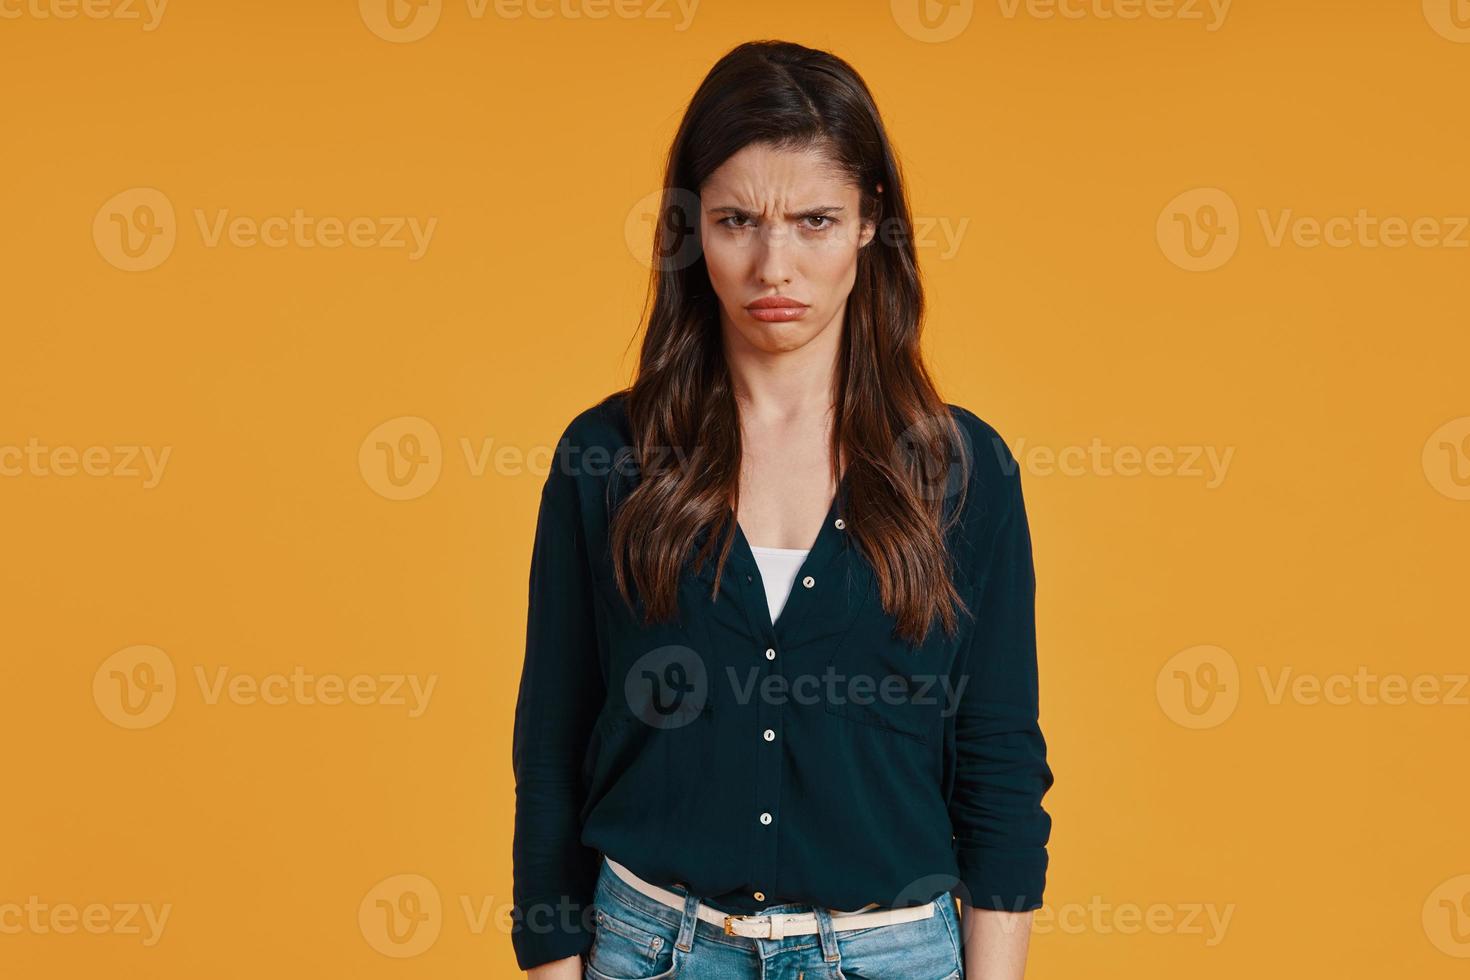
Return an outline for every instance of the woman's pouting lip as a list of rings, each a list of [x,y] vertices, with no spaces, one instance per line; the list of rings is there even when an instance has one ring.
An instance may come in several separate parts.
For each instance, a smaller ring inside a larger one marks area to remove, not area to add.
[[[747,305],[746,310],[753,318],[767,322],[783,322],[797,319],[805,315],[809,309],[807,305],[786,297],[765,297]]]
[[[794,307],[748,308],[749,314],[755,319],[767,322],[782,322],[795,320],[805,316],[808,311],[808,306]]]

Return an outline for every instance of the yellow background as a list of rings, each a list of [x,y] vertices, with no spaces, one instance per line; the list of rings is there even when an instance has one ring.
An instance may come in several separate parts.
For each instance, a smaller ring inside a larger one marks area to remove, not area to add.
[[[871,83],[907,172],[931,308],[925,343],[945,395],[994,423],[1022,458],[1038,568],[1044,726],[1054,767],[1052,865],[1029,977],[1464,976],[1470,951],[1470,847],[1465,832],[1465,556],[1470,537],[1467,244],[1375,247],[1362,235],[1336,247],[1270,241],[1281,215],[1431,218],[1446,239],[1469,211],[1464,97],[1470,74],[1470,9],[1429,2],[1234,2],[1220,21],[1205,3],[1165,4],[1126,20],[1110,0],[1074,1],[1066,18],[1039,4],[907,5],[703,0],[692,13],[649,0],[599,19],[571,0],[541,18],[446,2],[417,12],[436,21],[416,41],[397,36],[373,3],[171,2],[150,31],[141,2],[96,18],[58,0],[0,0],[0,117],[4,138],[0,249],[0,539],[0,737],[5,747],[0,903],[170,907],[163,935],[39,931],[0,915],[0,975],[8,977],[476,977],[517,975],[510,947],[511,718],[522,656],[528,558],[546,452],[570,417],[631,377],[646,270],[635,244],[682,106],[714,59],[739,41],[773,36],[836,50]],[[197,218],[291,216],[436,220],[428,249],[208,243]],[[261,679],[299,669],[317,676],[435,679],[428,707],[210,699],[197,674]],[[109,200],[151,187],[174,209],[174,249],[151,269],[119,269]],[[1199,190],[1235,205],[1221,265],[1190,272],[1166,230],[1203,216]],[[141,728],[122,725],[109,685],[162,655],[175,671],[165,715]],[[1095,461],[1063,473],[1036,454],[1093,446],[1155,450],[1160,466],[1132,477]],[[1355,683],[1337,703],[1275,688],[1282,676],[1327,682],[1360,672],[1422,685],[1407,704],[1384,703],[1382,683]],[[67,477],[66,446],[168,449],[163,477],[151,483],[118,454]],[[417,887],[422,932],[385,939],[373,910]],[[418,483],[399,486],[382,467],[382,445],[421,453]],[[1189,453],[1232,453],[1218,482]],[[51,455],[17,460],[32,439]]]

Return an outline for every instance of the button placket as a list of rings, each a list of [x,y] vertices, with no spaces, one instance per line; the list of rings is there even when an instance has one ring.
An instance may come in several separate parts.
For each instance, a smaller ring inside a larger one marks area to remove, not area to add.
[[[791,637],[811,611],[810,605],[815,599],[815,572],[827,566],[847,545],[837,533],[845,529],[845,518],[829,511],[830,524],[824,523],[807,556],[802,590],[791,594],[777,619],[771,620],[763,583],[758,575],[759,567],[737,521],[736,530],[738,548],[733,553],[744,567],[744,573],[737,578],[744,601],[746,617],[756,635],[766,642],[761,650],[767,665],[762,677],[781,676],[783,662],[776,657],[783,637]],[[767,888],[778,882],[777,846],[779,837],[774,826],[775,812],[779,809],[784,752],[756,753],[754,799],[758,822],[772,833],[759,835],[753,842],[750,881],[762,882]],[[774,745],[784,717],[784,705],[762,694],[763,684],[757,687],[755,729],[767,743]],[[754,891],[755,900],[764,902],[764,892]]]

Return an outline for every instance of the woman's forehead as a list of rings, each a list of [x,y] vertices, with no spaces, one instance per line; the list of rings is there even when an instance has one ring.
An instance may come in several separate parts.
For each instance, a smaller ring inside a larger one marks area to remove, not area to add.
[[[743,206],[762,204],[799,207],[814,207],[842,203],[856,188],[827,155],[816,149],[781,149],[753,143],[734,154],[717,169],[704,184],[701,193],[707,203],[713,198],[722,198],[716,203]]]

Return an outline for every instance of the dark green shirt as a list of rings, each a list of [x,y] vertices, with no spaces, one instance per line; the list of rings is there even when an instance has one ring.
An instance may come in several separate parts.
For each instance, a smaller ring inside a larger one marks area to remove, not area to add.
[[[710,530],[693,539],[679,588],[679,620],[641,627],[642,600],[630,609],[614,587],[608,541],[609,517],[637,480],[622,391],[579,414],[565,429],[543,488],[531,562],[527,645],[515,716],[512,753],[516,786],[512,941],[522,970],[588,950],[594,929],[590,906],[603,853],[657,885],[683,884],[723,912],[747,912],[794,901],[845,910],[925,904],[948,889],[974,907],[1024,912],[1041,906],[1051,822],[1041,800],[1054,781],[1039,723],[1032,552],[1017,462],[995,430],[965,408],[948,406],[969,441],[969,485],[948,543],[956,587],[972,612],[951,639],[936,619],[920,646],[892,636],[896,620],[881,607],[874,572],[847,533],[845,478],[774,625],[757,564],[739,526],[715,600],[713,559],[696,571],[692,558]]]

